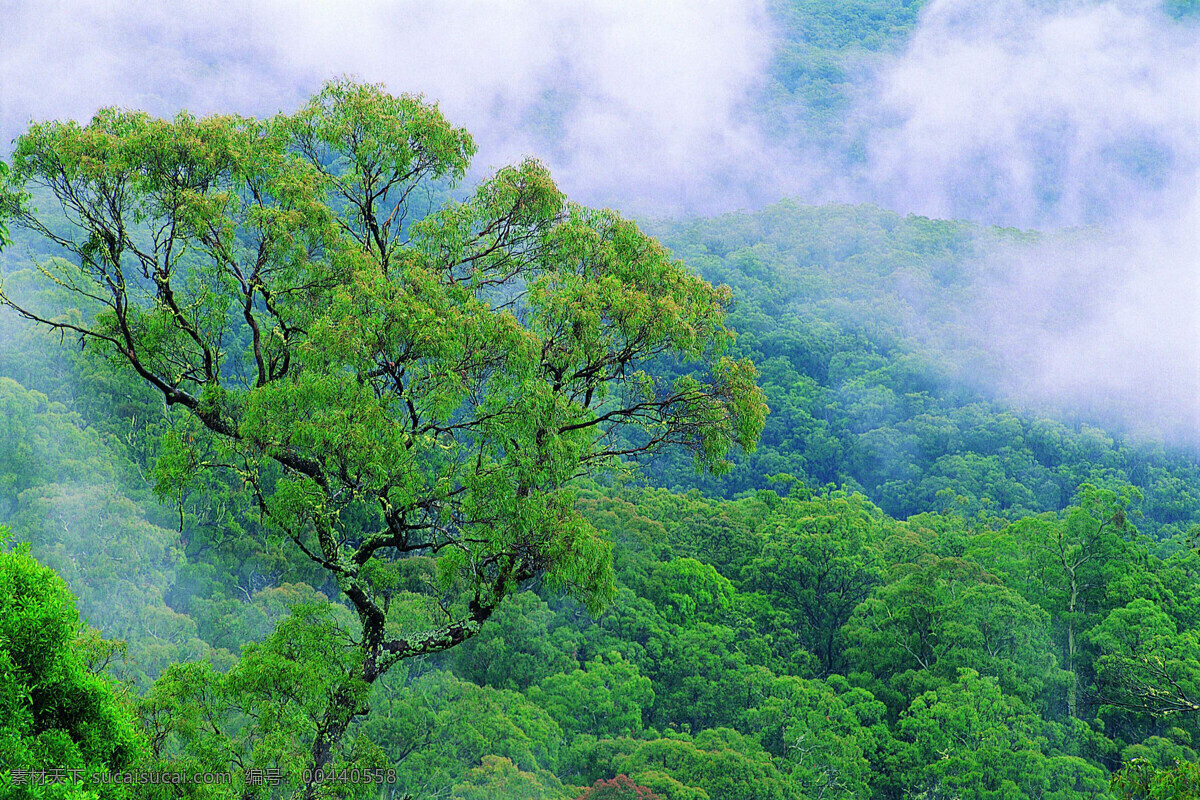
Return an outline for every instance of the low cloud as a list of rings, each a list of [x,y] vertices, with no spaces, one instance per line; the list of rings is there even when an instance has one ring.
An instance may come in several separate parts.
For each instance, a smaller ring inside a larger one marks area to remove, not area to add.
[[[875,121],[858,190],[889,207],[940,217],[966,217],[989,223],[1042,228],[1084,227],[986,253],[978,267],[980,282],[973,303],[963,311],[962,325],[977,332],[976,345],[991,353],[999,367],[994,386],[1008,398],[1041,409],[1066,410],[1149,436],[1200,442],[1200,118],[1200,28],[1168,18],[1156,3],[1127,0],[1069,2],[936,0],[928,6],[906,50],[876,77],[877,91],[861,116]]]
[[[531,153],[547,160],[568,192],[584,201],[651,213],[733,208],[750,203],[753,171],[770,163],[763,140],[742,112],[750,90],[761,80],[771,53],[771,38],[762,0],[668,0],[652,3],[623,0],[472,2],[446,5],[415,2],[300,3],[265,0],[235,5],[210,1],[168,7],[144,0],[116,5],[75,2],[44,3],[8,15],[0,39],[0,133],[11,139],[32,119],[72,117],[86,120],[99,106],[114,105],[143,108],[165,116],[183,107],[200,113],[224,109],[262,115],[294,107],[332,75],[348,74],[437,100],[451,121],[469,128],[482,146],[478,163],[488,170]]]
[[[867,164],[859,178],[860,191],[889,206],[942,218],[967,217],[995,224],[1038,227],[1100,223],[1174,214],[1190,200],[1200,163],[1200,45],[1196,27],[1167,18],[1157,3],[1143,0],[1047,3],[1030,0],[936,0],[927,7],[904,53],[875,77],[876,88],[859,114],[870,127]]]
[[[1200,445],[1200,202],[1193,202],[1168,218],[1130,219],[1110,228],[1069,231],[1045,237],[1030,245],[1009,245],[986,255],[976,267],[980,279],[972,302],[961,311],[960,326],[975,333],[975,346],[989,353],[996,369],[990,386],[1006,398],[1037,410],[1062,413],[1120,428],[1138,437]]]

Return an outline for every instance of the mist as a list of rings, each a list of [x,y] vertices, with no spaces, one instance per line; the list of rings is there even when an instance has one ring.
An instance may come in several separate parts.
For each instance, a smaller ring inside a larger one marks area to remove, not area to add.
[[[33,119],[70,117],[86,121],[97,108],[110,105],[137,107],[167,117],[183,107],[195,112],[230,111],[263,115],[296,107],[330,77],[344,74],[436,100],[450,121],[471,131],[480,147],[476,165],[486,172],[529,154],[544,159],[569,195],[585,203],[618,207],[632,213],[690,213],[699,210],[728,210],[764,201],[750,176],[771,164],[766,144],[744,110],[771,57],[771,34],[764,3],[757,0],[668,0],[651,4],[622,0],[433,3],[377,1],[342,5],[261,0],[236,6],[211,1],[167,8],[157,3],[92,4],[63,1],[15,11],[0,34],[0,134],[9,141]]]
[[[1150,220],[1175,216],[1192,200],[1200,157],[1200,39],[1197,28],[1168,18],[1155,3],[1140,0],[1057,4],[1012,0],[983,4],[954,0],[938,0],[928,6],[903,55],[877,74],[871,103],[858,111],[871,125],[868,162],[860,179],[867,192],[889,207],[941,218],[970,218],[993,224],[1039,227]]]
[[[964,217],[992,224],[1061,230],[1030,245],[986,252],[975,267],[980,281],[973,305],[962,310],[962,325],[976,327],[976,345],[992,353],[1000,367],[994,388],[1006,399],[1043,411],[1068,412],[1150,438],[1200,443],[1200,103],[1200,28],[1168,18],[1155,2],[1040,3],[1011,0],[987,4],[942,0],[929,4],[904,53],[876,76],[875,105],[858,109],[862,117],[882,120],[870,137],[869,155],[860,182],[873,200],[891,208],[938,217]]]
[[[1037,245],[1008,246],[985,256],[975,266],[980,280],[974,302],[960,310],[960,324],[975,327],[974,345],[992,354],[995,366],[991,388],[1002,398],[1041,413],[1065,414],[1124,431],[1137,438],[1200,446],[1200,208],[1194,202],[1174,216],[1126,219],[1109,228],[1068,231],[1042,239]]]
[[[37,118],[86,118],[106,104],[142,108],[167,117],[180,109],[267,114],[294,108],[332,75],[347,74],[432,98],[454,123],[468,127],[481,147],[475,176],[529,154],[544,159],[571,198],[641,216],[679,216],[760,208],[781,198],[872,203],[902,212],[1053,231],[1030,246],[985,253],[977,265],[978,299],[960,314],[999,366],[993,389],[1009,400],[1041,408],[1072,409],[1132,428],[1200,442],[1200,339],[1197,319],[1200,210],[1200,26],[1168,17],[1155,0],[1107,0],[1084,2],[937,0],[925,4],[916,29],[898,47],[865,59],[853,73],[852,102],[835,121],[835,149],[762,117],[781,37],[765,0],[520,2],[302,4],[260,0],[236,7],[211,1],[168,7],[155,3],[90,4],[72,0],[11,9],[0,32],[0,133],[7,142]],[[793,98],[792,115],[806,115],[803,99]]]
[[[469,128],[481,146],[480,169],[491,169],[527,154],[546,159],[570,195],[637,214],[702,214],[761,207],[782,197],[876,203],[903,212],[1027,227],[1057,227],[1168,215],[1188,202],[1200,163],[1200,58],[1196,26],[1170,19],[1155,0],[1080,2],[934,0],[924,7],[917,27],[896,54],[869,59],[853,74],[853,106],[827,126],[839,128],[856,152],[831,152],[790,127],[773,126],[760,114],[782,37],[764,0],[638,3],[633,0],[466,2],[449,7],[416,2],[364,2],[351,7],[258,0],[236,8],[209,0],[169,9],[153,3],[92,4],[69,0],[11,10],[0,33],[0,136],[10,141],[34,119],[87,118],[103,105],[134,107],[167,117],[181,109],[266,114],[293,109],[331,76],[346,74],[435,99],[452,122]],[[803,99],[792,96],[787,115],[807,114]]]

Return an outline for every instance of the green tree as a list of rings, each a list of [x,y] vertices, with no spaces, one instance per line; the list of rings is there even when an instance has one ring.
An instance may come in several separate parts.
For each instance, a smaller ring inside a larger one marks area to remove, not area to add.
[[[144,688],[171,663],[208,656],[210,648],[198,638],[197,622],[167,606],[162,591],[172,583],[176,564],[182,559],[177,547],[178,535],[147,522],[142,508],[107,485],[47,484],[26,490],[20,497],[20,509],[13,521],[13,533],[28,541],[38,558],[66,580],[76,598],[78,608],[90,625],[129,644],[126,656],[118,666],[118,677],[132,679]]]
[[[870,796],[870,766],[865,752],[873,747],[873,736],[886,730],[881,723],[886,711],[885,706],[863,689],[852,689],[842,676],[831,677],[828,683],[789,676],[775,679],[767,688],[768,695],[746,715],[751,727],[761,729],[760,739],[769,752],[786,758],[792,767],[792,780],[803,788],[808,797],[839,798],[849,799]]]
[[[589,758],[589,780],[606,775],[623,774],[666,800],[800,800],[805,796],[786,772],[786,765],[776,761],[753,739],[728,728],[716,728],[702,731],[694,738],[681,734],[670,734],[658,739],[629,739],[601,740],[593,745]]]
[[[501,758],[522,772],[540,775],[546,772],[560,774],[560,749],[565,735],[548,713],[518,692],[478,686],[439,669],[413,678],[421,665],[411,661],[408,669],[395,670],[373,686],[371,701],[373,712],[361,725],[366,736],[386,752],[396,773],[396,789],[400,797],[410,793],[413,797],[437,796],[448,788],[464,781],[469,771],[489,756]]]
[[[150,736],[150,762],[154,771],[233,772],[233,783],[190,788],[197,796],[219,798],[264,798],[271,787],[254,777],[272,769],[290,794],[305,791],[308,756],[296,743],[310,741],[324,722],[330,700],[343,690],[343,675],[357,664],[359,656],[352,644],[353,613],[320,597],[297,603],[264,642],[244,646],[241,659],[227,672],[217,671],[209,661],[173,664],[139,703],[139,713]],[[348,747],[336,749],[326,767],[330,770],[383,768],[385,760],[377,746],[359,737],[353,737]],[[327,794],[344,798],[371,795],[371,784],[329,785]],[[161,796],[146,791],[146,797],[171,797],[169,786]]]
[[[75,784],[71,781],[52,785],[33,784],[29,773],[56,769],[111,773],[133,769],[145,746],[131,716],[106,679],[94,670],[88,656],[112,656],[114,646],[84,634],[72,596],[63,581],[51,570],[35,562],[24,545],[11,552],[0,551],[0,770],[0,795],[13,798],[98,796],[83,791],[95,790],[102,799],[130,797],[130,787],[116,784]],[[0,544],[7,544],[8,530],[0,527]]]
[[[1051,652],[1048,614],[967,559],[924,556],[915,564],[898,564],[896,580],[880,587],[856,611],[844,630],[851,645],[849,656],[856,667],[880,679],[897,694],[886,697],[891,706],[903,705],[921,693],[953,681],[963,667],[998,678],[1003,690],[1034,702],[1048,683],[1061,679]]]
[[[772,531],[760,557],[751,561],[745,571],[748,588],[761,590],[771,597],[776,606],[790,611],[789,615],[803,645],[818,657],[825,673],[834,672],[842,666],[842,628],[882,576],[873,548],[879,513],[870,508],[864,497],[856,494],[849,497],[836,497],[813,501],[787,500],[772,519]]]
[[[451,796],[452,800],[491,800],[496,797],[517,800],[565,800],[567,795],[560,783],[554,776],[546,773],[538,774],[522,771],[507,758],[496,756],[484,756],[481,764],[468,772],[463,782],[455,785]]]
[[[53,122],[34,125],[18,139],[0,204],[11,224],[43,237],[68,256],[41,265],[48,277],[79,295],[85,316],[25,306],[5,292],[0,298],[29,320],[103,349],[196,424],[173,440],[162,485],[180,486],[194,470],[231,467],[246,481],[270,525],[327,572],[359,619],[356,655],[330,695],[308,750],[313,768],[328,764],[375,680],[402,659],[452,648],[474,635],[505,597],[537,577],[595,607],[613,594],[609,549],[574,509],[570,480],[663,445],[681,445],[704,469],[725,470],[730,448],[753,449],[767,412],[752,363],[723,357],[728,289],[714,288],[670,259],[665,249],[615,214],[569,204],[536,160],[502,169],[464,201],[429,207],[436,189],[463,177],[476,145],[420,98],[388,95],[380,87],[341,81],[329,84],[296,113],[263,121],[233,116],[154,118],[144,113],[105,109],[87,125]],[[388,620],[405,560],[436,561],[432,592],[442,600],[445,620],[430,629],[399,631]],[[73,226],[68,231],[49,224],[28,203],[33,190],[53,199]],[[669,355],[698,365],[698,370],[667,381],[650,375],[649,365]]]
[[[649,679],[640,675],[637,666],[612,653],[607,659],[599,658],[587,663],[585,669],[577,669],[568,674],[553,675],[529,691],[530,699],[546,710],[568,736],[584,732],[600,737],[636,735],[643,728],[643,712],[653,704],[654,693]]]
[[[1062,665],[1070,674],[1071,679],[1067,687],[1067,707],[1070,717],[1078,716],[1082,637],[1104,610],[1106,590],[1114,574],[1130,566],[1131,549],[1124,537],[1135,534],[1125,512],[1137,496],[1137,490],[1128,486],[1119,491],[1101,489],[1086,483],[1079,490],[1079,503],[1056,520],[1048,515],[1022,520],[1014,526],[1014,535],[1027,542],[1032,583],[1037,601],[1050,613],[1061,635]]]
[[[0,377],[0,521],[11,524],[20,506],[18,500],[23,492],[35,488],[43,491],[46,484],[71,483],[89,481],[112,482],[116,476],[112,464],[112,454],[106,451],[95,431],[88,429],[83,420],[60,403],[51,402],[40,392],[28,390],[9,378]]]
[[[569,672],[578,667],[579,633],[552,612],[546,603],[534,593],[523,593],[501,606],[490,618],[479,634],[455,650],[452,661],[456,674],[478,684],[522,691],[552,675]]]
[[[658,567],[650,580],[649,592],[650,597],[668,620],[677,624],[685,625],[698,621],[717,622],[731,609],[734,593],[733,584],[710,565],[687,557],[674,559]]]
[[[1195,630],[1178,631],[1174,622],[1162,609],[1146,599],[1138,599],[1109,613],[1105,620],[1090,631],[1088,637],[1100,650],[1096,665],[1099,699],[1110,707],[1158,717],[1180,714],[1194,716],[1200,711],[1200,637]]]
[[[925,693],[914,700],[897,725],[897,735],[908,743],[907,796],[958,797],[964,800],[1046,798],[1107,797],[1107,787],[1103,771],[1080,758],[1045,751],[1046,724],[1018,699],[1002,694],[995,680],[963,668],[956,683]]]
[[[1180,763],[1169,769],[1158,768],[1146,760],[1138,758],[1130,762],[1112,778],[1112,788],[1122,800],[1194,800],[1200,796],[1200,765],[1193,763]]]

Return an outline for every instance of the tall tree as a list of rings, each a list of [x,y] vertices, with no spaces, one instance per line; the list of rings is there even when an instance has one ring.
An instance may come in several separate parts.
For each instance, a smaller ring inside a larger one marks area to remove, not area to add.
[[[0,198],[1,217],[56,244],[64,257],[41,265],[43,273],[78,296],[82,314],[32,307],[0,290],[0,299],[27,319],[105,350],[184,413],[158,472],[164,486],[177,485],[199,470],[233,468],[251,489],[265,520],[329,575],[361,624],[354,666],[343,675],[312,735],[309,759],[315,769],[328,764],[352,720],[366,712],[365,689],[398,660],[451,648],[475,634],[504,597],[537,578],[597,606],[613,593],[609,549],[574,509],[570,480],[669,444],[689,449],[700,467],[722,472],[730,448],[753,449],[767,412],[752,363],[722,357],[729,289],[713,287],[671,260],[664,248],[614,213],[569,205],[540,162],[503,168],[462,202],[433,202],[464,175],[476,145],[420,97],[388,95],[381,87],[337,80],[295,113],[266,120],[182,114],[169,122],[131,111],[104,109],[85,127],[69,121],[37,124],[18,140]],[[417,584],[443,609],[441,623],[413,630],[396,623],[392,598]],[[653,377],[650,366],[666,357],[688,362],[695,370],[672,380]],[[32,208],[31,195],[60,209],[71,225],[58,227]]]
[[[774,526],[760,556],[745,569],[748,587],[763,591],[777,600],[776,607],[792,611],[787,614],[805,647],[820,659],[823,672],[827,674],[841,669],[843,658],[842,629],[860,603],[865,600],[882,577],[877,557],[872,549],[879,525],[861,494],[813,501],[786,500],[774,519]]]
[[[1082,634],[1098,621],[1097,617],[1104,611],[1106,589],[1114,572],[1130,569],[1133,553],[1126,538],[1136,533],[1125,512],[1139,495],[1130,485],[1116,491],[1083,484],[1079,489],[1079,504],[1055,520],[1051,514],[1027,518],[1016,523],[1013,533],[1027,542],[1030,552],[1029,566],[1039,602],[1051,615],[1058,629],[1062,651],[1061,664],[1070,674],[1066,700],[1069,716],[1079,717]]]

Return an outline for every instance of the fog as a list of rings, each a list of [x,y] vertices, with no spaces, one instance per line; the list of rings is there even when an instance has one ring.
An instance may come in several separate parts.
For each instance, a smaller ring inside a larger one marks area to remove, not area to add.
[[[781,38],[763,0],[666,0],[650,3],[622,0],[467,2],[450,5],[414,2],[296,3],[262,0],[239,5],[205,2],[168,7],[152,2],[88,3],[73,0],[13,8],[0,31],[0,136],[9,141],[32,120],[67,117],[85,120],[99,107],[118,104],[168,116],[180,109],[267,114],[293,108],[331,76],[347,74],[435,99],[450,119],[472,131],[481,146],[480,168],[491,169],[528,153],[546,159],[572,197],[641,214],[692,214],[756,208],[785,196],[872,203],[938,217],[1037,227],[1105,223],[1131,216],[1156,217],[1186,206],[1200,162],[1200,58],[1196,26],[1170,20],[1153,0],[1082,2],[934,0],[925,6],[917,28],[897,54],[872,60],[851,75],[855,105],[830,123],[863,154],[832,153],[785,126],[786,134],[759,113]],[[805,115],[799,97],[778,114]]]
[[[9,8],[0,37],[0,133],[7,142],[35,118],[86,118],[99,106],[121,104],[168,116],[179,109],[267,114],[293,108],[331,75],[348,74],[433,98],[451,120],[470,129],[482,147],[477,163],[482,171],[531,153],[545,159],[572,198],[638,215],[661,216],[755,209],[788,195],[810,202],[869,202],[904,212],[1058,231],[1032,248],[985,254],[977,303],[961,312],[1002,366],[997,389],[1016,401],[1078,408],[1144,430],[1197,437],[1200,350],[1197,327],[1200,140],[1200,25],[1171,19],[1151,0],[1056,2],[1045,0],[934,0],[925,6],[916,30],[896,51],[862,61],[848,110],[831,124],[857,149],[838,152],[764,119],[760,110],[780,41],[765,2],[754,0],[613,0],[435,3],[203,2],[174,6],[142,1],[98,4],[74,0]]]
[[[1200,442],[1200,48],[1200,28],[1170,19],[1152,2],[1039,3],[1011,0],[986,4],[946,0],[930,4],[904,53],[878,74],[873,106],[859,110],[878,119],[861,183],[870,199],[896,209],[941,217],[966,217],[989,223],[1044,228],[1089,227],[1045,237],[1035,246],[988,253],[979,266],[984,279],[962,322],[977,326],[979,343],[1001,363],[997,387],[1011,400],[1072,411],[1141,434]]]
[[[1139,437],[1200,446],[1200,209],[1194,197],[1191,203],[1159,218],[1132,217],[1108,228],[1076,231],[1049,237],[1039,245],[1004,249],[984,257],[979,265],[981,283],[973,304],[961,311],[964,326],[975,326],[976,344],[992,354],[998,367],[993,387],[1005,398],[1044,412],[1063,412],[1124,430]]]
[[[451,121],[470,130],[482,148],[476,162],[486,171],[529,154],[546,159],[566,190],[581,201],[649,213],[732,209],[759,201],[752,178],[771,163],[762,137],[746,120],[745,106],[770,61],[771,34],[763,3],[722,0],[645,2],[616,0],[432,3],[379,1],[348,4],[258,1],[245,4],[202,2],[165,8],[161,3],[48,3],[15,12],[0,32],[0,135],[11,140],[32,119],[72,117],[85,120],[99,107],[119,104],[169,116],[179,109],[266,114],[293,108],[331,76],[346,74],[435,100]]]
[[[1150,1],[1048,4],[1018,0],[978,3],[965,0],[940,0],[929,5],[904,54],[880,72],[870,105],[859,111],[872,126],[868,164],[861,178],[867,192],[884,205],[942,218],[967,217],[998,224],[1044,227],[1174,216],[1191,201],[1200,158],[1200,41],[1196,27],[1169,19]]]

